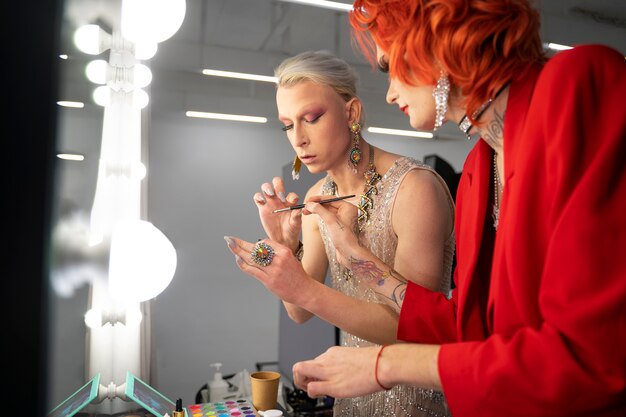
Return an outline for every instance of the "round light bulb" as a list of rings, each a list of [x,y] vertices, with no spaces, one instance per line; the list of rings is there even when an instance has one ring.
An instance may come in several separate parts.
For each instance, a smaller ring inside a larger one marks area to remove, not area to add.
[[[92,329],[97,329],[102,327],[102,310],[100,309],[92,308],[86,312],[84,317],[84,321],[87,326]]]
[[[110,96],[111,96],[109,87],[105,85],[106,86],[101,86],[96,88],[93,93],[93,98],[95,103],[103,107],[107,106],[110,102]]]
[[[131,169],[131,177],[132,179],[140,181],[144,179],[147,173],[147,170],[144,164],[140,162],[134,163]]]
[[[175,273],[177,260],[176,252],[172,244],[162,232],[149,222],[140,220],[121,221],[114,227],[111,239],[111,247],[109,263],[109,290],[112,297],[117,301],[130,302],[139,302],[146,301],[155,297],[163,291],[170,283]]]
[[[158,49],[158,44],[155,42],[142,42],[135,44],[135,57],[140,60],[148,60],[152,58],[156,53]]]
[[[97,25],[91,24],[89,25],[84,25],[77,29],[74,35],[74,42],[78,49],[85,53],[92,55],[97,55],[103,52],[107,48],[106,43],[110,41],[110,36]]]
[[[149,97],[147,93],[143,90],[141,89],[135,89],[133,92],[133,105],[138,108],[142,109],[146,107],[148,105],[149,101]]]
[[[152,42],[157,43],[168,39],[176,33],[183,22],[186,10],[186,4],[185,0],[122,0],[122,11],[121,28],[123,37],[136,43]]]
[[[95,60],[88,63],[86,67],[86,75],[88,79],[92,82],[96,84],[106,84],[106,76],[108,67],[108,63],[103,60]]]
[[[152,79],[152,73],[150,69],[146,65],[140,64],[136,64],[134,67],[134,85],[139,88],[143,88],[147,86],[151,83]]]

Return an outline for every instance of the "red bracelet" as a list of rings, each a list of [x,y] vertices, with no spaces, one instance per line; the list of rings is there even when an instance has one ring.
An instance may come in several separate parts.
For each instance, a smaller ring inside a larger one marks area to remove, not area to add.
[[[388,388],[381,384],[378,377],[378,363],[382,353],[385,347],[389,346],[387,345],[383,345],[378,352],[375,364],[375,379],[378,384],[382,389],[387,391],[391,389],[391,387]]]

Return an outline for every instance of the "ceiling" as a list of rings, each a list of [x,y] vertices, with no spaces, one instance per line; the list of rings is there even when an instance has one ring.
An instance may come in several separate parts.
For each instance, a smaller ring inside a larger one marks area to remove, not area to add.
[[[345,59],[357,69],[361,78],[359,90],[365,105],[369,125],[397,128],[409,128],[406,118],[395,109],[383,103],[386,86],[385,77],[372,71],[361,55],[352,48],[346,13],[276,0],[187,0],[187,12],[182,26],[174,36],[160,44],[157,54],[147,63],[153,71],[153,80],[149,90],[152,115],[163,117],[183,117],[185,110],[246,114],[269,117],[271,124],[275,118],[274,85],[269,83],[235,80],[201,75],[201,70],[205,68],[272,75],[274,67],[283,59],[302,51],[313,49],[327,49]],[[544,41],[565,44],[588,43],[605,43],[626,54],[626,1],[620,0],[537,0],[542,16],[542,36]],[[61,65],[62,85],[60,99],[84,101],[86,105],[85,111],[96,110],[90,98],[94,85],[89,83],[84,75],[84,65],[95,57],[78,52],[71,41],[74,30],[80,25],[95,22],[108,29],[119,27],[120,0],[66,0],[65,5],[61,53],[67,53],[70,58]]]

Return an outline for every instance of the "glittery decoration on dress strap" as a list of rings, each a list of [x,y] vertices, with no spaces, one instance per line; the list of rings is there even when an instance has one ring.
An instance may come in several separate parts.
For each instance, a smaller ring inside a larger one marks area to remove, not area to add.
[[[374,148],[370,146],[370,152],[368,168],[364,174],[365,182],[363,194],[360,196],[360,200],[358,206],[358,229],[360,233],[362,231],[369,219],[369,213],[373,206],[373,196],[379,192],[376,187],[376,183],[381,179],[381,177],[376,170],[374,163]]]

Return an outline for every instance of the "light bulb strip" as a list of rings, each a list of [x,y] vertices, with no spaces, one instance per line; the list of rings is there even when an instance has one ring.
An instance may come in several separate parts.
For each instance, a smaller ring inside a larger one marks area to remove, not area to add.
[[[57,154],[58,158],[63,160],[78,161],[82,161],[85,159],[84,155],[78,154],[61,153]]]
[[[392,135],[404,136],[431,139],[435,136],[430,132],[418,131],[406,130],[392,129],[376,127],[368,127],[368,132],[373,133]]]
[[[201,118],[214,119],[246,122],[261,123],[267,123],[267,118],[263,117],[240,115],[205,112],[193,111],[186,111],[185,115],[188,117]]]
[[[57,103],[56,104],[62,107],[75,108],[84,108],[84,104],[83,102],[69,101],[57,101]]]
[[[557,51],[568,50],[573,48],[572,46],[559,44],[557,43],[545,43],[544,46],[545,48]]]
[[[282,1],[293,3],[313,6],[323,8],[339,11],[347,12],[352,10],[352,4],[342,3],[333,1],[323,0],[284,0]]]
[[[208,69],[203,69],[202,72],[205,75],[222,77],[249,80],[266,82],[275,83],[277,82],[277,77],[245,73],[227,71]]]

